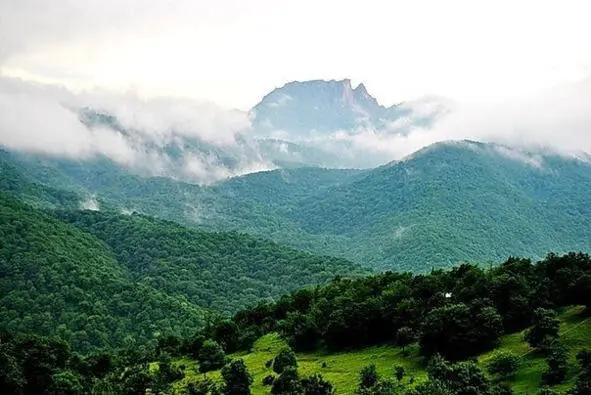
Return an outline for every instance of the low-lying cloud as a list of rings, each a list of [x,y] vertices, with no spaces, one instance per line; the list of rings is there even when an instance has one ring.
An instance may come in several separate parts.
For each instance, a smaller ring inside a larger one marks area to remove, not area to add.
[[[170,98],[143,99],[132,93],[120,95],[98,91],[75,94],[59,87],[35,83],[9,78],[0,78],[0,145],[15,150],[70,158],[85,159],[98,156],[106,157],[122,165],[139,168],[155,175],[172,175],[200,182],[212,182],[219,179],[259,169],[267,169],[271,166],[256,156],[240,156],[231,166],[219,160],[211,150],[237,150],[236,134],[247,129],[251,126],[247,114],[221,108],[217,105]],[[81,110],[87,114],[113,117],[114,121],[82,122]],[[173,146],[177,157],[171,157],[165,150]],[[196,146],[186,147],[187,140]]]
[[[344,132],[335,132],[328,136],[317,140],[318,144],[348,144],[352,152],[376,155],[380,159],[398,160],[422,148],[437,142],[464,139],[498,143],[529,150],[545,151],[567,155],[578,155],[591,152],[591,78],[583,81],[557,87],[535,96],[506,102],[492,103],[455,103],[447,114],[428,127],[417,126],[412,117],[391,125],[388,130],[360,130],[354,133]],[[405,130],[400,133],[392,133],[396,127]]]

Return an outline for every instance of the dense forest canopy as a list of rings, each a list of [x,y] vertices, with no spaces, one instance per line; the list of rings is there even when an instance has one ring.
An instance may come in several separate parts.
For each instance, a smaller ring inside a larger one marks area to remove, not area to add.
[[[501,335],[528,328],[524,337],[534,352],[544,357],[548,367],[542,376],[542,384],[554,386],[564,381],[567,373],[566,352],[575,352],[580,363],[568,393],[574,395],[586,394],[589,389],[589,352],[584,350],[586,344],[576,344],[577,350],[566,350],[559,335],[555,309],[571,305],[588,305],[591,298],[591,256],[579,252],[562,256],[551,254],[536,264],[527,259],[510,258],[499,266],[487,269],[465,264],[446,271],[438,270],[426,275],[390,272],[353,279],[337,278],[326,284],[291,292],[272,302],[263,302],[235,314],[231,320],[222,316],[215,318],[189,336],[179,336],[171,332],[159,334],[156,343],[137,344],[131,338],[115,351],[93,352],[82,357],[70,350],[68,344],[58,339],[7,333],[0,333],[0,360],[7,367],[0,376],[0,386],[11,393],[116,393],[143,393],[149,389],[170,393],[172,384],[184,377],[185,373],[170,357],[197,361],[201,373],[221,369],[221,381],[213,381],[207,376],[190,382],[185,390],[191,393],[215,393],[234,394],[232,387],[248,395],[252,379],[238,352],[229,358],[230,353],[250,349],[257,337],[277,330],[291,347],[281,351],[266,364],[276,373],[264,379],[272,394],[331,394],[333,386],[320,375],[302,376],[298,373],[298,360],[291,349],[302,351],[344,352],[377,344],[396,344],[403,348],[416,342],[428,377],[417,383],[405,380],[405,368],[395,367],[398,384],[381,377],[370,363],[360,373],[358,394],[474,394],[511,394],[511,373],[517,369],[518,360],[511,354],[495,354],[485,371],[471,359],[495,347]]]
[[[373,269],[427,272],[433,268],[449,267],[459,262],[497,262],[511,255],[541,258],[549,251],[561,252],[589,250],[591,237],[591,166],[588,161],[546,153],[523,151],[493,144],[464,141],[434,144],[403,160],[365,171],[311,168],[279,169],[232,178],[210,186],[197,186],[169,178],[141,175],[102,158],[81,162],[0,151],[0,161],[13,169],[18,169],[25,180],[78,194],[81,204],[93,197],[101,208],[121,212],[134,211],[211,231],[236,230],[310,252],[342,257]],[[60,200],[46,191],[32,199],[32,191],[14,187],[14,181],[7,187],[28,200],[46,201],[56,207]]]
[[[341,272],[356,276],[367,272],[360,267],[341,259],[316,256],[288,249],[238,233],[208,233],[185,228],[177,224],[139,215],[125,215],[87,211],[77,211],[53,213],[34,208],[0,192],[0,273],[1,322],[9,329],[25,333],[58,334],[78,350],[88,350],[96,347],[121,345],[129,334],[145,341],[153,340],[158,333],[167,332],[186,335],[195,331],[203,321],[204,309],[227,315],[262,299],[276,297],[287,291],[307,285],[325,282]]]

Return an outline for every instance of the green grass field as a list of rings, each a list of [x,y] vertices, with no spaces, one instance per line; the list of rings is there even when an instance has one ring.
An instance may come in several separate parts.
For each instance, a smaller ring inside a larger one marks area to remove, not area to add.
[[[318,372],[333,384],[337,394],[353,394],[357,387],[359,371],[366,365],[375,364],[379,373],[385,378],[394,378],[394,366],[404,366],[407,376],[404,380],[408,383],[409,377],[414,377],[415,384],[426,379],[423,360],[418,354],[417,346],[408,347],[409,356],[404,357],[400,347],[378,346],[360,350],[329,354],[318,352],[297,354],[300,376],[305,377]],[[540,386],[541,378],[546,366],[544,358],[534,353],[523,339],[524,333],[520,332],[502,337],[499,346],[493,350],[478,357],[478,363],[485,367],[494,353],[500,351],[510,351],[521,356],[520,368],[510,383],[516,394],[535,394]],[[583,348],[591,348],[591,317],[584,316],[582,306],[563,310],[559,316],[561,321],[560,334],[561,339],[570,349],[569,370],[566,382],[554,388],[561,391],[571,387],[578,368],[575,354]],[[265,367],[265,363],[273,358],[285,344],[277,334],[269,334],[259,339],[250,352],[230,355],[234,359],[243,358],[254,379],[251,392],[256,395],[269,393],[270,388],[262,385],[262,378],[273,373],[271,368]],[[176,360],[176,364],[185,366],[185,378],[174,384],[175,393],[184,393],[188,382],[198,381],[204,375],[198,372],[197,363],[189,359]],[[209,378],[220,380],[220,372],[208,372]]]

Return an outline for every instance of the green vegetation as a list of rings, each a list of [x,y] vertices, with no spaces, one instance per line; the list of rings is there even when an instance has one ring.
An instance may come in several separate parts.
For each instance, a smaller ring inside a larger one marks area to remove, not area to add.
[[[203,314],[200,308],[181,299],[158,291],[148,284],[133,281],[127,270],[117,263],[112,253],[103,243],[77,228],[58,220],[50,215],[32,208],[0,192],[0,322],[9,330],[20,333],[34,333],[42,335],[57,335],[68,342],[77,350],[87,350],[98,347],[115,347],[122,344],[130,334],[142,340],[151,339],[159,331],[171,331],[175,333],[187,333],[193,328],[199,327]]]
[[[75,162],[4,152],[0,152],[0,160],[18,170],[26,180],[76,193],[82,201],[95,195],[103,209],[138,212],[210,231],[240,231],[302,250],[342,257],[372,268],[420,272],[447,267],[466,261],[486,263],[501,260],[510,255],[540,259],[547,251],[564,252],[590,249],[591,235],[591,166],[585,162],[558,156],[525,153],[490,144],[463,142],[438,144],[427,148],[402,161],[365,171],[306,168],[287,169],[257,173],[227,180],[211,186],[199,186],[161,177],[143,177],[104,159]],[[57,205],[59,200],[52,196],[11,187],[13,192],[29,200],[33,194],[38,201],[47,200],[48,205]]]
[[[362,274],[363,270],[358,266],[340,259],[316,257],[235,233],[209,233],[188,229],[176,224],[139,215],[126,216],[99,212],[59,212],[59,218],[50,213],[35,209],[0,191],[0,322],[11,331],[44,335],[58,335],[78,351],[87,351],[94,348],[121,346],[129,335],[141,342],[153,341],[161,333],[189,336],[203,324],[204,308],[214,309],[220,314],[228,314],[264,298],[272,298],[290,290],[329,280],[337,273]]]
[[[402,383],[408,385],[412,377],[413,385],[424,383],[427,379],[426,367],[417,346],[412,345],[408,357],[399,346],[377,346],[334,353],[322,351],[296,353],[300,376],[305,377],[320,374],[333,385],[337,394],[353,394],[358,387],[359,375],[363,368],[374,364],[378,375],[382,378],[397,383],[395,366],[404,367],[405,373]],[[524,339],[525,330],[500,337],[497,347],[476,357],[479,365],[484,371],[501,355],[510,355],[512,359],[517,356],[517,365],[515,372],[500,381],[509,383],[515,394],[535,394],[543,385],[543,374],[546,369],[545,357],[533,351]],[[582,307],[567,308],[558,316],[560,320],[560,337],[570,350],[568,354],[568,373],[565,382],[554,388],[561,392],[573,387],[580,369],[576,355],[583,348],[588,345],[591,338],[591,320]],[[252,394],[269,394],[270,388],[262,383],[264,378],[273,373],[272,367],[265,367],[266,362],[278,355],[287,345],[276,332],[261,337],[255,344],[250,352],[233,354],[229,357],[243,360],[253,376]],[[189,383],[199,381],[202,377],[198,372],[198,365],[191,359],[176,360],[176,364],[186,366],[186,377],[173,385],[179,393]],[[218,372],[212,372],[211,377],[217,380],[220,376]],[[496,374],[491,374],[490,379],[495,380],[499,379]]]
[[[580,279],[588,275],[591,268],[591,259],[588,255],[571,253],[563,256],[552,255],[534,264],[528,260],[511,258],[499,266],[488,270],[465,264],[448,271],[435,271],[428,275],[395,274],[390,272],[354,280],[338,279],[312,290],[301,290],[282,297],[274,303],[264,302],[234,315],[233,338],[240,339],[242,333],[265,333],[279,331],[262,344],[255,344],[253,354],[237,354],[243,359],[255,376],[255,390],[258,376],[262,387],[272,382],[278,386],[299,384],[302,377],[319,373],[339,389],[341,384],[332,377],[330,368],[341,355],[345,364],[356,360],[357,354],[366,358],[358,369],[365,366],[363,384],[359,388],[360,393],[389,393],[400,390],[405,376],[412,380],[419,394],[442,390],[442,394],[459,393],[458,388],[476,388],[466,394],[507,393],[509,386],[560,386],[564,383],[573,384],[574,355],[587,343],[576,336],[578,327],[587,337],[591,328],[582,308],[568,310],[558,318],[550,308],[560,309],[573,304],[588,304],[589,300],[583,297],[588,292],[580,288]],[[202,332],[204,338],[219,339],[217,327],[228,327],[227,321],[221,321]],[[367,351],[383,350],[388,366],[380,373],[380,358],[373,354],[368,358]],[[297,364],[284,342],[298,351]],[[308,371],[306,362],[310,358],[317,362],[313,371]],[[409,340],[402,332],[419,341],[408,349]],[[385,345],[400,340],[404,340],[395,348]],[[280,374],[277,378],[269,377],[271,369]],[[469,382],[455,381],[457,377],[469,378]],[[480,359],[480,365],[472,363],[469,359]],[[351,368],[341,371],[351,377]],[[572,319],[578,323],[569,328]]]

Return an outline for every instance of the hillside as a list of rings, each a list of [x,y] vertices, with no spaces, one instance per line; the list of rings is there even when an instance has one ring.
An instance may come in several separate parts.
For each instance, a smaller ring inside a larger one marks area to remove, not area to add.
[[[125,337],[132,333],[140,340],[149,340],[157,331],[168,330],[178,333],[188,333],[200,325],[203,313],[199,307],[189,304],[183,299],[160,292],[148,284],[134,281],[127,270],[118,263],[109,248],[92,236],[41,211],[36,210],[0,192],[0,306],[0,321],[6,329],[23,333],[35,333],[43,335],[58,335],[78,350],[86,350],[97,347],[114,347],[122,344]]]
[[[23,177],[47,188],[60,189],[78,194],[81,204],[96,200],[99,208],[123,212],[134,211],[210,231],[237,231],[317,254],[339,256],[370,268],[421,271],[450,266],[461,261],[493,262],[509,255],[521,255],[538,258],[550,251],[588,250],[591,237],[591,164],[587,159],[514,149],[498,145],[465,141],[440,143],[421,150],[401,161],[364,171],[311,168],[297,168],[260,172],[237,177],[209,186],[199,186],[164,177],[141,176],[104,159],[76,162],[4,152],[2,156],[5,165],[20,172]],[[37,200],[55,206],[56,198],[40,196]],[[17,188],[12,191],[27,200],[27,193]]]
[[[126,215],[115,215],[94,211],[57,213],[59,218],[76,226],[107,244],[120,265],[124,266],[137,281],[147,282],[153,287],[167,294],[181,296],[192,303],[225,315],[264,299],[278,296],[289,290],[328,281],[337,275],[359,275],[367,272],[359,266],[342,259],[314,255],[280,247],[271,242],[259,240],[244,234],[234,233],[210,233],[187,228],[172,222],[159,220],[138,214]]]
[[[297,352],[298,369],[302,377],[320,374],[334,385],[335,394],[353,394],[358,386],[359,374],[364,367],[373,363],[382,377],[396,382],[394,366],[404,366],[406,376],[402,383],[409,385],[410,377],[414,378],[415,385],[425,381],[427,376],[424,363],[416,347],[411,347],[409,355],[405,356],[400,346],[372,346],[361,350],[353,350],[336,353],[316,352]],[[495,349],[477,356],[478,364],[485,371],[495,353],[506,352],[514,353],[519,356],[520,364],[510,385],[515,395],[523,395],[536,393],[542,385],[542,374],[546,368],[545,360],[541,355],[534,353],[523,339],[526,330],[503,336]],[[582,307],[566,308],[559,316],[560,322],[560,337],[570,350],[568,361],[569,372],[566,381],[556,389],[563,391],[573,386],[578,368],[576,357],[577,350],[591,338],[591,321],[588,316],[582,313]],[[273,333],[260,338],[254,345],[250,352],[231,354],[232,359],[243,359],[253,376],[252,395],[269,394],[269,387],[262,384],[263,378],[273,373],[272,368],[264,366],[267,361],[274,358],[280,351],[288,346],[277,334]],[[183,393],[188,383],[199,381],[201,377],[196,362],[186,358],[175,361],[176,365],[185,365],[185,378],[173,384],[176,393]],[[210,374],[216,381],[221,379],[219,370]]]
[[[532,154],[500,146],[471,142],[435,144],[405,159],[368,172],[365,177],[350,184],[333,188],[322,195],[299,201],[289,215],[309,234],[342,236],[349,239],[347,255],[375,267],[418,270],[417,261],[426,268],[445,266],[460,261],[494,261],[508,255],[539,257],[547,251],[588,250],[591,231],[590,211],[591,163],[552,155]]]
[[[177,389],[201,379],[196,373],[217,370],[208,365],[212,354],[204,352],[212,341],[219,343],[226,351],[233,352],[241,333],[267,334],[250,347],[250,352],[232,354],[233,359],[242,359],[255,378],[253,393],[269,393],[262,380],[273,381],[272,393],[278,393],[276,385],[298,386],[293,372],[277,370],[278,359],[296,367],[302,380],[313,374],[320,374],[334,386],[338,393],[351,394],[359,385],[359,373],[372,363],[382,378],[365,387],[368,394],[433,394],[433,388],[441,388],[441,394],[511,394],[509,387],[519,394],[533,393],[545,385],[562,392],[576,384],[588,388],[580,381],[581,365],[589,364],[588,355],[583,352],[589,344],[591,325],[589,314],[591,262],[589,255],[572,253],[563,256],[551,255],[535,263],[525,259],[511,258],[498,266],[485,270],[472,265],[462,265],[448,271],[435,271],[427,275],[388,272],[354,280],[338,279],[312,290],[301,290],[284,296],[274,303],[261,303],[234,316],[234,331],[228,331],[228,321],[220,321],[202,333],[204,341],[198,344],[191,340],[185,345],[188,355],[197,355],[198,366],[190,356],[176,362],[185,366],[185,380],[175,384]],[[286,360],[284,349],[296,351],[297,361]],[[397,367],[403,367],[404,380],[393,379]],[[495,371],[497,362],[509,360],[509,366]],[[388,390],[378,390],[378,385],[395,386]],[[183,347],[177,347],[173,354],[183,355]]]
[[[88,211],[62,211],[57,218],[50,213],[35,209],[1,192],[0,251],[2,321],[8,329],[25,333],[58,334],[70,342],[76,350],[86,350],[99,346],[113,347],[122,344],[125,337],[132,335],[143,341],[150,341],[161,331],[187,335],[194,332],[201,324],[204,310],[228,314],[264,298],[275,297],[289,290],[330,280],[337,274],[360,274],[365,272],[359,266],[340,259],[316,257],[236,233],[207,233],[185,228],[177,224],[135,214],[130,216]]]
[[[134,342],[135,331],[129,332],[123,347],[117,350],[110,348],[82,356],[71,353],[67,343],[58,339],[38,337],[0,331],[0,360],[5,367],[0,373],[0,388],[11,393],[37,394],[45,388],[58,388],[69,393],[168,393],[243,394],[256,393],[311,395],[349,394],[462,395],[530,394],[545,386],[544,393],[588,394],[591,381],[591,354],[587,349],[591,326],[589,311],[591,284],[591,257],[579,252],[561,256],[549,254],[544,260],[533,263],[528,259],[511,258],[496,267],[485,269],[465,264],[446,271],[438,270],[426,275],[390,272],[353,279],[338,277],[326,284],[297,290],[271,301],[267,300],[237,312],[232,318],[212,316],[191,335],[180,335],[171,328],[161,327],[153,342]],[[82,226],[93,221],[86,217],[78,222]],[[149,317],[149,310],[137,315]],[[118,322],[118,316],[112,316],[113,324]]]

